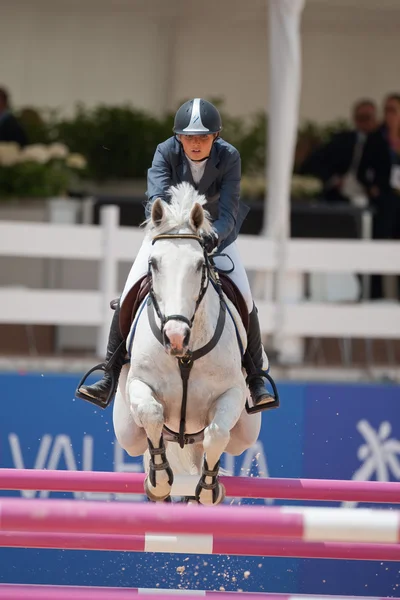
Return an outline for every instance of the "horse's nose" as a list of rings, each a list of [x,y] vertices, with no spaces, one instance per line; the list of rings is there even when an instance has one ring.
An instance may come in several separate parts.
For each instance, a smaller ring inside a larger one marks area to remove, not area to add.
[[[186,324],[179,322],[174,322],[171,320],[165,325],[163,333],[164,345],[167,351],[174,356],[181,356],[185,355],[190,339],[190,328]]]

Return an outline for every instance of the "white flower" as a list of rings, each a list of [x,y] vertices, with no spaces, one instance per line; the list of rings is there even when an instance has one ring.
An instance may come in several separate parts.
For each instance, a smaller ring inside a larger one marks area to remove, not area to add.
[[[71,153],[67,158],[66,163],[68,167],[76,169],[83,169],[86,167],[87,163],[85,157],[80,154],[75,153]]]
[[[63,159],[67,158],[69,151],[68,147],[64,144],[60,143],[53,143],[48,146],[48,150],[50,158],[53,159]]]
[[[12,166],[18,163],[21,152],[19,145],[16,143],[0,143],[0,165],[5,166]]]
[[[49,161],[50,155],[48,147],[42,144],[32,144],[34,145],[29,145],[24,148],[21,152],[20,162],[31,161],[43,164]]]

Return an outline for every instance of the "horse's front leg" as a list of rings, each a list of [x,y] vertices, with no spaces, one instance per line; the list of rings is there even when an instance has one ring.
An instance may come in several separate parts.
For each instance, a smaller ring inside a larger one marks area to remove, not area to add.
[[[201,478],[196,489],[196,499],[203,504],[219,504],[225,499],[225,489],[218,479],[218,475],[220,463],[220,459],[228,444],[230,439],[230,433],[237,422],[242,412],[245,401],[245,394],[244,390],[238,387],[229,389],[217,399],[216,403],[213,409],[214,413],[209,426],[205,428],[203,446],[205,451]]]
[[[134,379],[128,383],[128,390],[131,409],[133,417],[137,425],[141,427],[145,430],[147,438],[149,455],[148,471],[145,483],[145,491],[149,499],[155,501],[161,501],[165,500],[169,497],[173,480],[173,474],[165,454],[166,450],[164,443],[162,432],[164,423],[164,411],[163,406],[155,396],[152,389],[147,385],[141,381]]]

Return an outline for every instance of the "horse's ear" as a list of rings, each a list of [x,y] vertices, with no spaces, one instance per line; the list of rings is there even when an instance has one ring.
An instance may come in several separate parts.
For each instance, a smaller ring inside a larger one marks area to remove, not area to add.
[[[204,215],[204,211],[201,205],[197,202],[195,202],[192,208],[190,215],[190,221],[189,221],[192,228],[196,231],[198,231],[202,226],[203,225],[205,216]]]
[[[157,226],[161,225],[165,215],[164,207],[163,206],[161,198],[157,198],[152,205],[151,214],[151,218],[154,225]]]

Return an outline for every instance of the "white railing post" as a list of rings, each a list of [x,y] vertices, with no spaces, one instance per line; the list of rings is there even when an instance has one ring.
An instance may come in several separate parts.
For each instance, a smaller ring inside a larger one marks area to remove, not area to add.
[[[98,330],[96,352],[98,356],[104,359],[106,351],[110,325],[113,316],[113,312],[110,307],[110,301],[117,296],[118,261],[115,251],[115,240],[119,225],[119,208],[116,206],[104,206],[100,212],[100,222],[102,230],[102,239],[101,243],[102,251],[102,255],[99,267],[99,288],[101,295],[101,306],[102,322]]]

